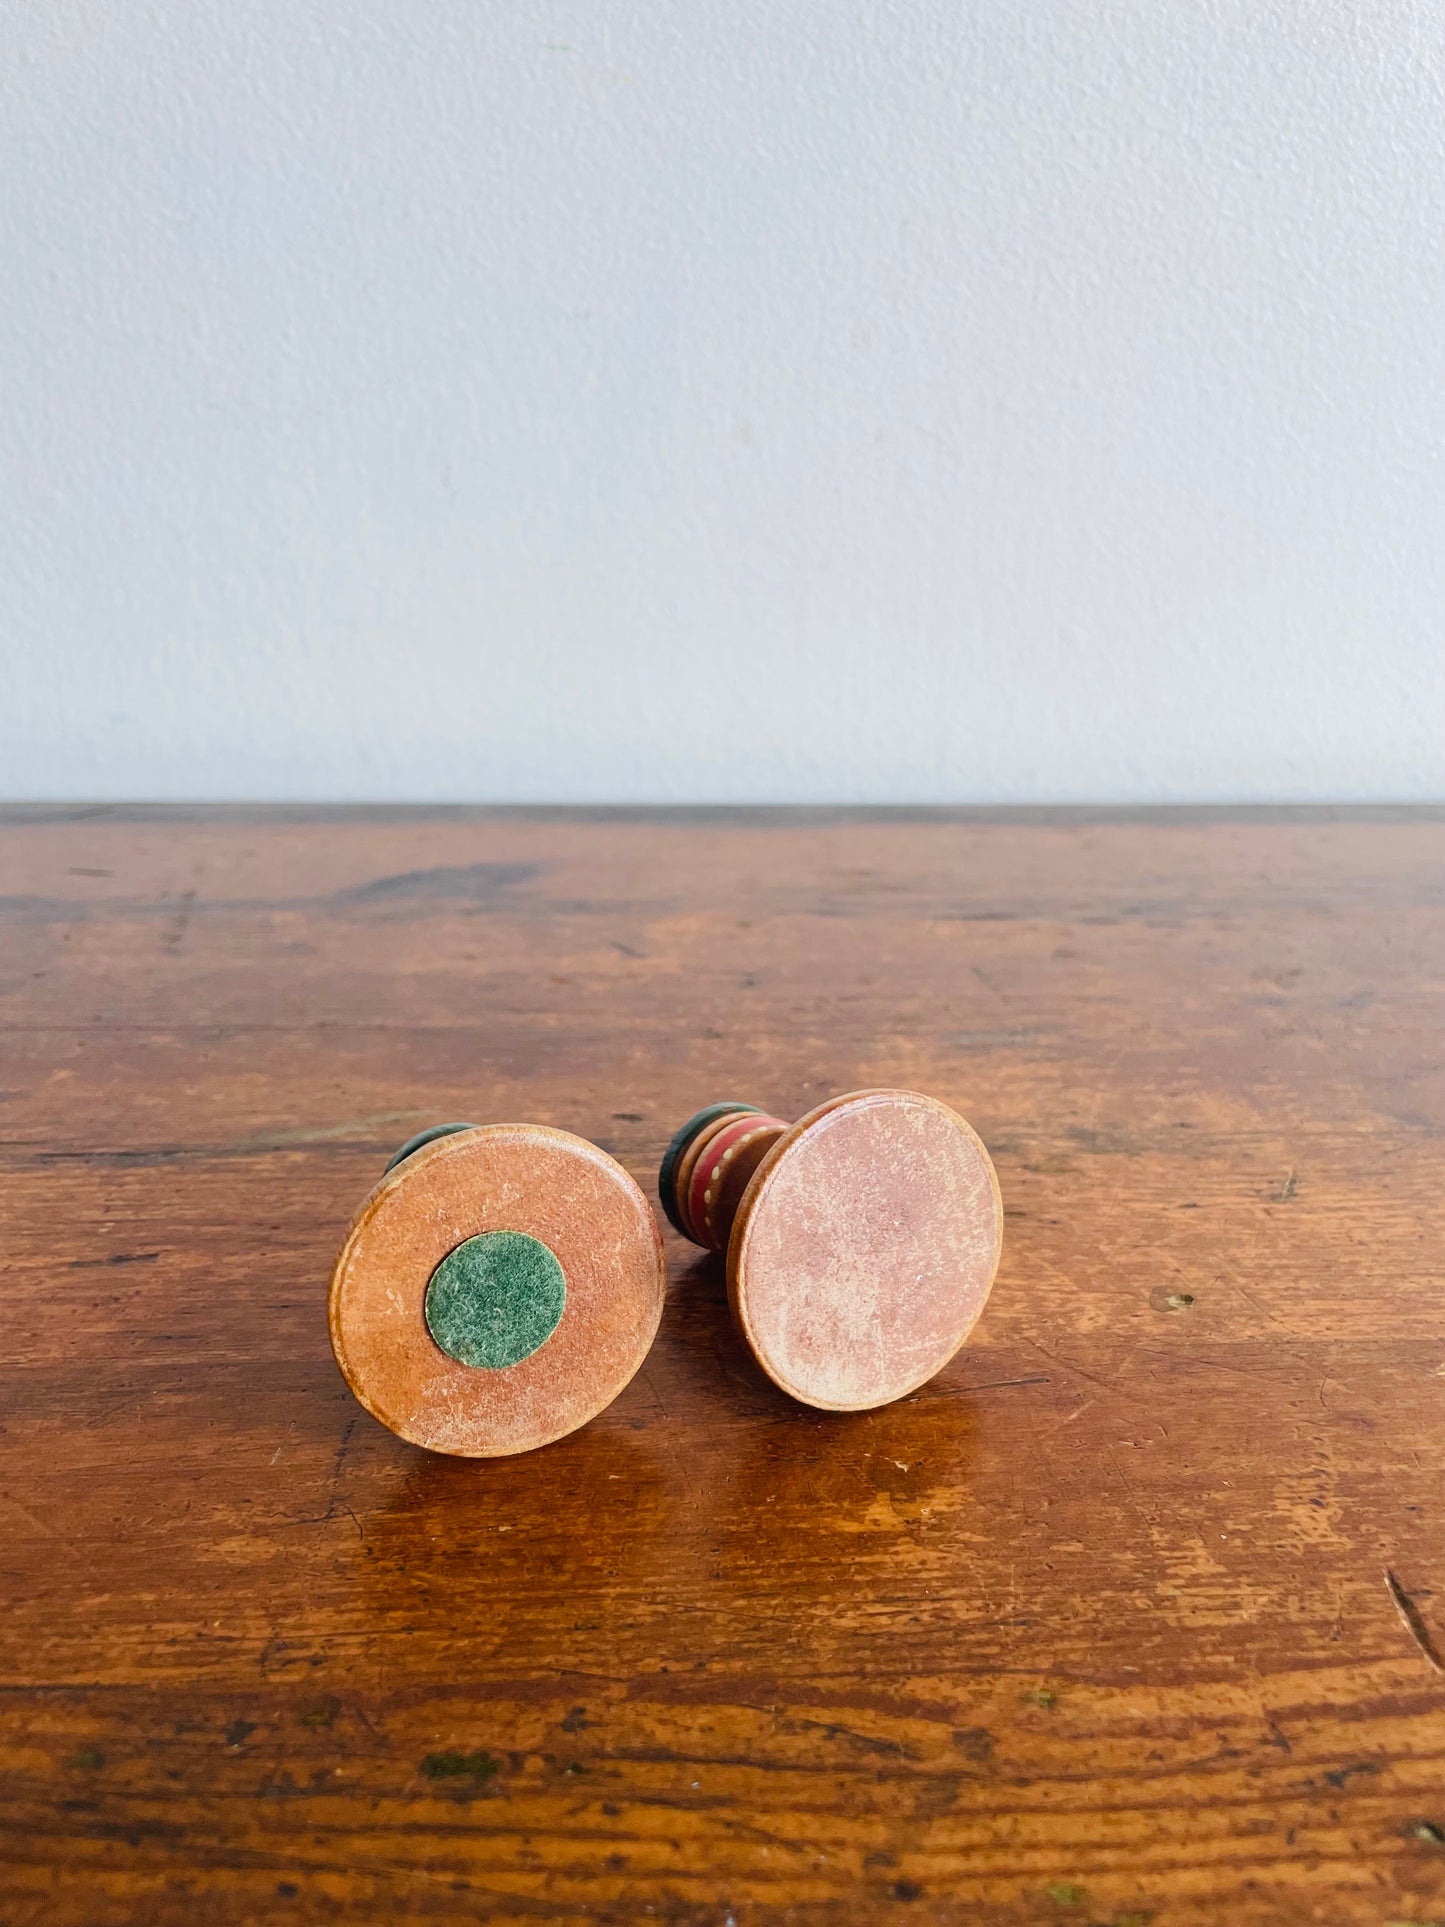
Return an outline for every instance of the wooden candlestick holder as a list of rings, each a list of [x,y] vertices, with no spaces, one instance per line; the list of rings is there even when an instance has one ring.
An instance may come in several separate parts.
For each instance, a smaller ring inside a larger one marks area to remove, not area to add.
[[[615,1398],[643,1363],[660,1322],[666,1269],[654,1212],[629,1174],[599,1147],[569,1133],[534,1124],[452,1125],[426,1130],[401,1147],[353,1220],[332,1274],[329,1296],[330,1333],[337,1361],[353,1393],[372,1415],[402,1438],[433,1451],[472,1458],[514,1454],[548,1443],[582,1426]]]
[[[901,1090],[867,1090],[831,1099],[791,1125],[750,1105],[729,1101],[710,1105],[684,1123],[669,1145],[659,1173],[659,1193],[670,1223],[693,1242],[726,1254],[728,1294],[735,1318],[763,1371],[794,1398],[825,1410],[865,1410],[902,1397],[932,1378],[965,1342],[989,1295],[1001,1253],[1003,1209],[994,1167],[980,1138],[964,1120],[937,1099]]]

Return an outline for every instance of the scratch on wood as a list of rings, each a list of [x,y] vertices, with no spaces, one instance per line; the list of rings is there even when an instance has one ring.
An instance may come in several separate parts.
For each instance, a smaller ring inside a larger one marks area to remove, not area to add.
[[[350,1517],[360,1537],[365,1538],[364,1528],[352,1507],[341,1496],[340,1490],[343,1471],[352,1438],[358,1422],[355,1416],[346,1423],[331,1476],[326,1510],[320,1515],[308,1515],[287,1521],[289,1525],[329,1524],[343,1512]]]
[[[647,1367],[645,1365],[639,1375],[639,1384],[648,1393],[657,1412],[664,1421],[669,1417],[665,1404]]]
[[[9,1506],[37,1531],[56,1543],[70,1560],[80,1562],[81,1556],[67,1538],[10,1493],[0,1493],[0,1501]]]
[[[1050,1383],[1049,1375],[1036,1375],[1017,1379],[970,1385],[960,1389],[967,1393],[979,1392],[991,1390]]]
[[[348,1421],[343,1433],[332,1474],[329,1501],[325,1517],[329,1519],[334,1517],[340,1503],[339,1490],[342,1473],[352,1437],[356,1429],[357,1421],[354,1417]]]
[[[1445,1664],[1412,1597],[1407,1593],[1397,1575],[1390,1568],[1384,1568],[1384,1576],[1387,1588],[1403,1623],[1429,1665],[1438,1673],[1445,1674]]]
[[[1113,1383],[1086,1370],[1082,1367],[1062,1360],[1048,1351],[1035,1339],[1026,1337],[1025,1341],[1048,1362],[1067,1374],[1080,1377],[1106,1391],[1112,1392],[1116,1389]],[[1049,1270],[1056,1271],[1056,1267],[1046,1266]]]
[[[930,1403],[939,1398],[965,1396],[980,1392],[1050,1383],[1049,1375],[1037,1375],[1017,1379],[951,1387],[943,1387],[928,1393],[926,1397],[913,1399],[909,1403]]]

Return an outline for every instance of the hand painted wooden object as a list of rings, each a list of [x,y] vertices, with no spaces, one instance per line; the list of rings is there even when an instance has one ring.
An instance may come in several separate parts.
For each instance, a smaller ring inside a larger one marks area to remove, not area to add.
[[[1003,1207],[993,1165],[980,1139],[966,1122],[936,1099],[903,1090],[869,1090],[831,1099],[791,1126],[744,1103],[717,1103],[692,1116],[671,1141],[659,1172],[660,1199],[671,1223],[694,1242],[725,1254],[732,1311],[757,1360],[776,1384],[804,1403],[830,1410],[858,1410],[886,1404],[916,1389],[937,1373],[964,1343],[989,1297],[1001,1250]]]
[[[572,1432],[609,1405],[640,1367],[655,1337],[663,1305],[664,1261],[657,1221],[633,1178],[597,1146],[563,1131],[530,1124],[457,1125],[428,1130],[402,1146],[353,1221],[332,1275],[329,1304],[332,1345],[348,1385],[370,1413],[402,1438],[438,1453],[484,1458],[527,1451]]]

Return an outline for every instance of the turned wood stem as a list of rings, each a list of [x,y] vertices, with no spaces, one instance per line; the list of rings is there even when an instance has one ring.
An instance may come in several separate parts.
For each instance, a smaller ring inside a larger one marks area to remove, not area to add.
[[[788,1127],[785,1122],[743,1103],[723,1102],[699,1112],[685,1124],[671,1143],[658,1180],[662,1201],[669,1220],[692,1241],[710,1250],[725,1251],[741,1199],[763,1158]]]

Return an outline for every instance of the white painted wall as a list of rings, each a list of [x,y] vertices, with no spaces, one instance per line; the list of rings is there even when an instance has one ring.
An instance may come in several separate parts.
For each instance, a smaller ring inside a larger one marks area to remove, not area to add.
[[[1445,31],[1433,0],[653,0],[0,0],[1,792],[10,796],[751,800],[1418,798],[1445,796],[1445,525],[1441,497]]]

